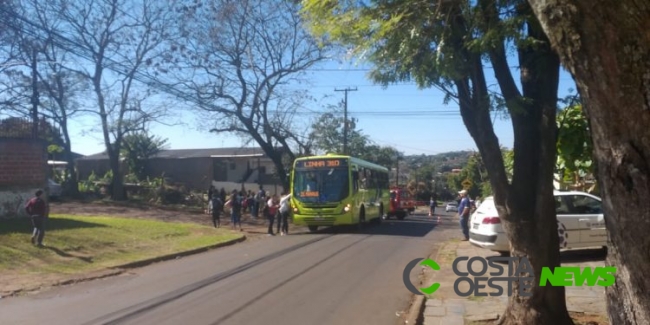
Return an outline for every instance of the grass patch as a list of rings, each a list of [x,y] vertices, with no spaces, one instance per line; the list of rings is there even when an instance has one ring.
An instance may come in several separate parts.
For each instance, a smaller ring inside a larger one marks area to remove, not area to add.
[[[471,301],[480,302],[485,300],[485,297],[481,296],[477,296],[471,295],[467,297],[467,300]]]
[[[457,257],[456,248],[458,246],[453,244],[456,242],[453,238],[443,246],[440,250],[435,260],[439,265],[451,265]]]
[[[29,218],[19,218],[0,221],[0,272],[7,271],[22,274],[46,274],[50,273],[75,274],[98,270],[123,264],[212,245],[239,238],[243,234],[222,229],[218,229],[194,224],[172,223],[149,220],[94,216],[53,215],[46,221],[45,248],[39,248],[32,245],[30,241],[32,227]]]

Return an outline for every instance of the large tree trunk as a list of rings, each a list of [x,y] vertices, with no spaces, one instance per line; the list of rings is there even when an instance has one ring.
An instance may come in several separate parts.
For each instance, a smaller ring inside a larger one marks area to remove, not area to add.
[[[65,158],[67,163],[66,167],[66,171],[65,190],[66,196],[75,198],[79,196],[78,182],[77,177],[75,170],[74,160],[72,154],[71,147],[68,141],[64,146],[64,150]]]
[[[527,20],[528,35],[542,43],[534,46],[519,46],[518,52],[521,75],[522,94],[518,96],[510,93],[506,101],[516,104],[510,108],[515,140],[513,151],[516,158],[513,165],[513,177],[510,189],[504,206],[509,212],[503,225],[511,243],[511,256],[517,257],[527,256],[534,270],[534,283],[531,297],[522,297],[517,290],[510,299],[501,324],[573,324],[566,307],[565,288],[551,286],[539,287],[539,279],[543,267],[556,267],[561,265],[557,229],[557,222],[553,192],[553,175],[556,158],[556,113],[560,63],[559,58],[552,50],[550,43],[544,34],[539,22],[534,18]],[[504,87],[514,87],[508,81],[499,76],[499,83]],[[521,15],[530,14],[530,8],[519,8]],[[497,75],[504,71],[495,71]]]
[[[113,154],[109,154],[109,161],[111,170],[113,174],[112,181],[110,185],[110,191],[111,199],[117,201],[121,201],[126,200],[126,193],[124,187],[122,173],[120,166],[119,154],[113,152]]]
[[[65,191],[66,195],[74,198],[79,197],[78,181],[76,172],[75,171],[74,159],[72,154],[71,145],[71,141],[67,125],[67,120],[65,117],[65,110],[63,113],[64,118],[64,122],[61,123],[62,131],[64,138],[65,142],[64,147],[64,153],[67,164],[66,167],[66,172]]]
[[[559,245],[553,195],[553,171],[555,163],[555,121],[559,67],[559,59],[546,43],[533,48],[520,48],[518,53],[522,72],[522,94],[517,87],[509,68],[504,45],[495,45],[490,54],[495,73],[512,118],[515,142],[514,147],[515,158],[513,178],[511,182],[507,180],[501,149],[492,125],[487,85],[480,54],[464,51],[464,56],[471,71],[467,80],[456,80],[461,113],[464,122],[476,143],[488,173],[494,194],[494,200],[505,231],[510,239],[512,257],[527,257],[533,269],[535,279],[539,279],[542,267],[560,266]],[[564,287],[540,286],[538,281],[534,281],[530,297],[520,295],[518,291],[519,286],[515,284],[504,315],[500,320],[500,324],[552,324],[556,325],[573,324],[566,308]],[[497,23],[498,15],[494,2],[482,2],[487,24]],[[543,41],[544,34],[534,20],[527,25],[529,36]]]
[[[646,0],[529,0],[565,67],[570,70],[576,81],[590,125],[594,147],[594,157],[598,165],[598,180],[601,191],[608,232],[609,250],[607,264],[617,267],[616,283],[606,289],[609,316],[611,324],[650,324],[650,262],[648,256],[650,245],[648,214],[650,208],[650,2]]]

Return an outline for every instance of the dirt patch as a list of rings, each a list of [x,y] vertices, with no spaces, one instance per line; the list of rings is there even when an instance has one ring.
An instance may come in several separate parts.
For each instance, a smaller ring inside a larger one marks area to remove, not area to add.
[[[168,222],[176,222],[191,223],[209,226],[213,226],[211,216],[202,213],[196,212],[197,208],[188,208],[184,210],[181,208],[162,208],[150,206],[145,204],[123,203],[118,202],[102,201],[101,203],[93,202],[52,202],[50,205],[50,213],[55,214],[85,215],[88,216],[115,216],[128,218],[149,219]],[[247,235],[247,239],[258,239],[267,234],[268,226],[268,221],[264,218],[253,218],[250,213],[243,213],[241,219],[243,232]],[[221,227],[231,227],[230,217],[227,213],[221,217]],[[306,227],[295,227],[290,224],[289,229],[289,233],[304,232],[308,231]],[[274,232],[278,229],[274,223],[274,225]]]
[[[575,325],[610,325],[607,315],[600,315],[588,314],[573,312],[568,312],[573,320]],[[472,321],[467,323],[467,325],[494,325],[498,322],[494,320],[486,320],[484,321]]]

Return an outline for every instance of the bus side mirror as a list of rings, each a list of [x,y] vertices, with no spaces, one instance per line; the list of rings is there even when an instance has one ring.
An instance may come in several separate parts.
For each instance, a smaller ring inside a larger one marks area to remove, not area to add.
[[[353,179],[355,182],[358,181],[359,177],[359,172],[357,171],[353,171]]]

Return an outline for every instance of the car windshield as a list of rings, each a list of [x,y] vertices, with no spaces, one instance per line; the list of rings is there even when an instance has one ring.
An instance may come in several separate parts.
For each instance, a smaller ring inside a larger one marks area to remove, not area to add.
[[[306,170],[300,169],[295,170],[294,174],[293,189],[294,197],[299,201],[307,203],[314,203],[335,202],[340,201],[349,195],[349,172],[348,168],[331,168],[327,169],[310,169]]]

